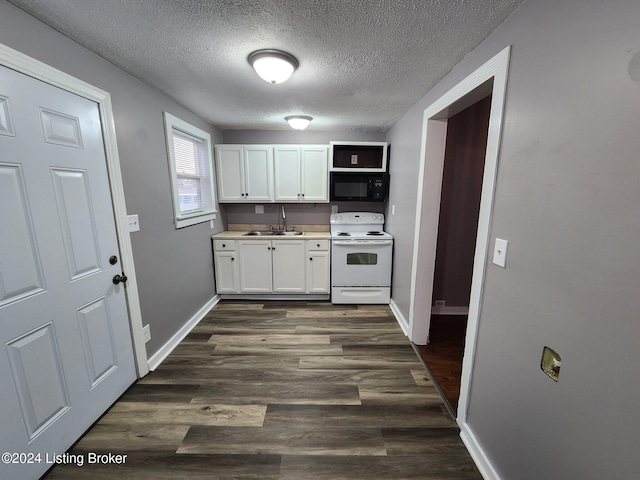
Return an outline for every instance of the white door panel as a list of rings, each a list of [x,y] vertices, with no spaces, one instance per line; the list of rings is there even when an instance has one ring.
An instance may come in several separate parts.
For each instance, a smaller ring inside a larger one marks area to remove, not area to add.
[[[123,284],[114,285],[110,279],[121,272],[121,263],[109,264],[109,256],[119,254],[98,106],[93,102],[0,66],[0,254],[0,397],[0,452],[63,453],[136,380],[133,351]],[[51,465],[37,464],[28,465],[0,464],[0,478],[38,478]]]

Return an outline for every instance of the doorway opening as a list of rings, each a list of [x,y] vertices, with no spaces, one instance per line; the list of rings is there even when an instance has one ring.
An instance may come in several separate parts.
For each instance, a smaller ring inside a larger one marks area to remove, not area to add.
[[[451,413],[455,418],[459,397],[463,355],[471,288],[486,149],[491,103],[490,94],[448,119],[441,191],[430,325],[427,345],[418,347],[420,354],[436,383]]]
[[[407,331],[411,341],[417,346],[427,345],[429,341],[432,306],[435,268],[441,195],[448,122],[452,117],[491,94],[488,132],[475,246],[467,322],[465,335],[459,398],[456,419],[461,431],[461,436],[472,453],[477,464],[484,464],[486,460],[480,452],[466,420],[469,403],[473,367],[482,301],[483,286],[489,253],[491,219],[495,190],[498,158],[506,91],[510,47],[506,47],[454,86],[425,109],[423,116],[421,155],[418,177],[418,196],[417,200],[409,314]]]

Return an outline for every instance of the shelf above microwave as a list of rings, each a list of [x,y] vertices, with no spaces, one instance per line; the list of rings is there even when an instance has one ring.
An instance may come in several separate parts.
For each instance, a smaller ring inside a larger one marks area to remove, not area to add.
[[[355,142],[333,141],[330,144],[330,171],[337,172],[387,172],[387,160],[388,142]]]

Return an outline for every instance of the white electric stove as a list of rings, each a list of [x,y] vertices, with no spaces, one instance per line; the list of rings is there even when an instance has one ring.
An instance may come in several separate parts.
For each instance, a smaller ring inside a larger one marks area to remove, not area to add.
[[[331,301],[335,304],[386,304],[390,302],[393,238],[390,234],[383,231],[384,215],[379,213],[363,212],[347,212],[330,215],[330,225],[332,249],[331,258]]]

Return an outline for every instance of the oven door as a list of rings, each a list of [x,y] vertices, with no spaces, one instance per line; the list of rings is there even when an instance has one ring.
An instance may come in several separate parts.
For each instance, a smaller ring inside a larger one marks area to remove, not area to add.
[[[345,240],[332,240],[332,286],[355,286],[359,287],[372,286],[390,286],[392,263],[392,248],[393,240],[380,240],[373,242],[361,242]]]

